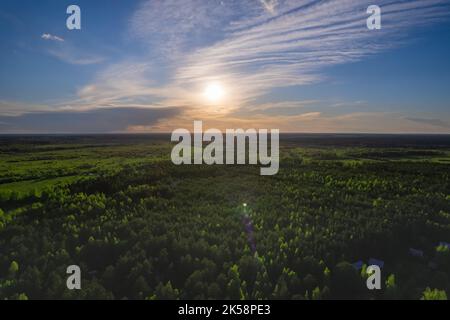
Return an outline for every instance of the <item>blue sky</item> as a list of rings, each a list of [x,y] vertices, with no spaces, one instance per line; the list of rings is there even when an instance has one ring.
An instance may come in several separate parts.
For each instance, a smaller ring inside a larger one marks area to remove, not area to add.
[[[228,128],[278,128],[283,132],[405,132],[450,133],[450,0],[327,0],[219,0],[63,1],[1,0],[0,14],[0,133],[146,132],[169,131],[181,127],[191,127],[194,120],[203,120],[205,127]],[[81,7],[81,30],[67,30],[66,25],[66,9],[71,3]],[[379,5],[382,11],[382,30],[367,30],[367,6]]]

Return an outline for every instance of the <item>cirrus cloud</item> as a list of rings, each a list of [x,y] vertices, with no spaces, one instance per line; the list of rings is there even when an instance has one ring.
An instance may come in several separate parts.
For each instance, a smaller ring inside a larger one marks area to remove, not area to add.
[[[64,39],[61,37],[54,35],[53,35],[49,33],[43,33],[41,36],[42,39],[47,40],[55,41],[64,42]]]

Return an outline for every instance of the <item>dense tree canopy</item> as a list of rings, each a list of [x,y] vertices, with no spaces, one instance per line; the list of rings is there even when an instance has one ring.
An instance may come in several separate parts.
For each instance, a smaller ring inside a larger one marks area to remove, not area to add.
[[[46,143],[45,150],[26,153],[23,145],[16,146],[19,151],[6,150],[2,158],[4,168],[12,160],[23,164],[23,169],[9,169],[1,172],[2,183],[9,186],[0,189],[0,299],[64,298],[109,299],[330,299],[338,298],[443,299],[450,288],[450,250],[439,242],[450,242],[450,183],[448,165],[433,158],[411,159],[407,157],[444,157],[445,152],[428,154],[412,153],[411,149],[399,149],[397,154],[384,154],[384,149],[312,147],[284,146],[279,174],[272,177],[259,176],[259,168],[243,166],[174,166],[165,156],[167,148],[163,143],[89,147],[71,142],[56,150]],[[371,257],[383,260],[383,289],[377,292],[367,290],[365,269]],[[82,273],[82,290],[68,290],[66,268],[74,264],[80,266]],[[56,177],[71,176],[78,171],[76,178],[49,184]],[[38,177],[48,183],[44,186],[35,182],[30,190],[26,184]],[[424,252],[423,257],[411,256],[410,247]],[[34,167],[29,167],[30,156],[36,158]],[[85,156],[82,164],[71,161],[70,154],[78,161]],[[359,260],[363,262],[362,269],[352,264]],[[113,165],[109,158],[116,157]]]

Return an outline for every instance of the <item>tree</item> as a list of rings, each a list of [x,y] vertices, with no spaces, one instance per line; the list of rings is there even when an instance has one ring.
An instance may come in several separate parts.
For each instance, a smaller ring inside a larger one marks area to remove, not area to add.
[[[15,276],[19,270],[19,265],[16,261],[12,261],[9,268],[9,273],[10,277],[15,277]]]
[[[285,280],[283,276],[281,276],[278,281],[274,289],[273,296],[274,299],[288,299],[289,297],[289,291]]]
[[[114,299],[114,295],[109,291],[104,288],[99,282],[95,281],[85,281],[84,285],[83,290],[72,290],[71,292],[75,293],[75,294],[79,293],[83,295],[83,299],[102,299],[107,300]]]
[[[242,289],[242,286],[240,277],[238,269],[238,266],[235,264],[229,269],[228,276],[230,280],[227,286],[228,297],[231,299],[238,300],[243,300],[245,299],[245,295]]]
[[[436,248],[436,261],[440,267],[441,267],[444,269],[450,269],[450,248],[446,246],[439,246],[437,247]]]
[[[5,224],[6,217],[4,212],[0,207],[0,231],[4,228]]]
[[[245,256],[240,259],[239,264],[239,268],[241,279],[242,280],[244,280],[252,287],[255,281],[258,269],[258,259],[252,256]]]
[[[10,193],[11,192],[7,191],[2,190],[1,192],[0,190],[0,202],[4,203],[5,202],[9,200],[10,198]]]
[[[253,290],[252,296],[254,299],[261,300],[265,298],[268,298],[272,292],[272,286],[266,270],[264,266],[262,266],[260,271],[258,271],[256,278],[256,279]]]
[[[428,287],[427,287],[425,291],[423,293],[421,300],[447,300],[447,296],[445,291],[443,290],[433,289],[433,290]]]
[[[317,287],[312,291],[311,298],[313,300],[321,300],[322,298],[321,292],[319,287]]]
[[[141,275],[135,280],[133,288],[133,291],[140,297],[146,294],[148,294],[148,291],[150,291],[149,287],[145,278]]]
[[[303,283],[306,289],[310,292],[311,292],[317,287],[318,283],[317,279],[312,275],[310,274],[308,274],[304,277],[303,282]]]
[[[324,299],[329,299],[330,295],[330,288],[329,290],[328,286],[327,286],[323,287],[323,288],[321,292],[321,298]]]
[[[26,294],[25,293],[21,293],[20,295],[19,293],[17,300],[28,300],[28,298]]]
[[[387,299],[396,299],[398,294],[397,286],[396,283],[395,276],[394,274],[390,274],[386,280],[385,282],[386,288],[385,294]]]
[[[331,289],[334,296],[338,298],[350,299],[351,298],[357,297],[361,290],[363,282],[355,268],[347,262],[340,262],[336,267],[332,275],[332,285]]]
[[[155,294],[156,298],[156,299],[165,300],[174,300],[179,298],[179,290],[173,287],[170,280],[164,285],[160,282],[156,288]]]
[[[220,288],[218,284],[214,282],[215,283],[210,284],[208,288],[208,298],[215,299],[220,299],[222,294]]]
[[[329,283],[330,285],[331,277],[331,272],[329,268],[327,267],[326,266],[324,270],[323,279],[324,283],[328,285]]]

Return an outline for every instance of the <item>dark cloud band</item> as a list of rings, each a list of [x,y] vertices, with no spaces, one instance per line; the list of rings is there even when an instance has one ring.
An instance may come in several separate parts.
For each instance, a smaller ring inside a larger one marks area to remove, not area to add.
[[[126,108],[101,108],[85,111],[68,111],[25,113],[18,116],[0,116],[0,133],[96,133],[125,132],[129,127],[138,126],[150,126],[165,118],[170,118],[180,113],[180,108],[161,108],[157,109],[143,108],[136,108],[132,107]]]

